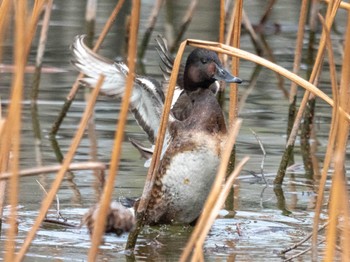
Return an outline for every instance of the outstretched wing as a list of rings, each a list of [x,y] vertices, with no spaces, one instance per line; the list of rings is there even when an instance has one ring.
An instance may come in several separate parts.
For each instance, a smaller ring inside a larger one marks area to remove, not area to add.
[[[125,91],[125,86],[126,76],[128,73],[128,68],[124,63],[114,62],[95,53],[88,47],[84,44],[84,35],[74,37],[76,38],[71,48],[73,55],[72,64],[81,72],[85,75],[81,80],[81,82],[91,87],[96,86],[98,79],[101,74],[105,76],[105,80],[103,85],[101,88],[101,92],[109,96],[122,97]],[[136,76],[134,83],[134,86],[130,102],[130,106],[135,118],[142,129],[146,132],[151,143],[154,143],[157,135],[164,102],[164,94],[159,83],[154,79]]]

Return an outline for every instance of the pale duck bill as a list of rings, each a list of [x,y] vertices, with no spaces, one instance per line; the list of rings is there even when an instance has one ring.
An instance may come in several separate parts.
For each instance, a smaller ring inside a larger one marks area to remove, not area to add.
[[[228,83],[238,83],[238,84],[242,83],[242,80],[239,78],[234,76],[228,71],[215,63],[216,67],[216,72],[214,76],[215,79],[220,81],[220,80],[224,81]]]

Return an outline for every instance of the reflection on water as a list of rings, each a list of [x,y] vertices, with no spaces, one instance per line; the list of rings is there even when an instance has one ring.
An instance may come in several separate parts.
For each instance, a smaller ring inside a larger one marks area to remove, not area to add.
[[[277,79],[272,72],[262,69],[255,86],[251,91],[240,114],[244,121],[236,145],[238,160],[248,154],[251,158],[240,178],[235,184],[234,205],[237,213],[227,212],[227,216],[216,220],[205,244],[205,256],[207,260],[220,259],[245,261],[280,259],[278,251],[301,239],[311,230],[316,188],[316,182],[305,177],[298,140],[295,152],[295,167],[289,172],[282,189],[273,189],[272,184],[285,144],[285,135],[288,113],[288,102],[281,91],[277,89]],[[70,64],[70,54],[69,47],[75,35],[84,33],[84,15],[85,1],[56,1],[51,25],[40,88],[39,99],[35,108],[29,103],[30,89],[25,90],[21,158],[21,168],[56,164],[67,151],[85,106],[83,88],[79,91],[55,140],[49,140],[49,131],[77,74]],[[90,244],[89,234],[85,228],[54,227],[43,224],[27,255],[27,260],[43,261],[58,259],[76,261],[85,260]],[[111,151],[120,102],[101,96],[97,102],[94,119],[82,141],[75,157],[75,162],[93,160],[108,163]],[[58,194],[61,214],[70,223],[78,226],[83,213],[98,200],[105,175],[92,171],[77,171],[67,174]],[[140,238],[135,255],[138,260],[156,259],[160,261],[177,260],[191,232],[192,227],[166,226],[145,229]],[[266,35],[266,40],[275,54],[276,61],[288,69],[292,67],[299,3],[285,0],[277,4],[270,19],[282,26],[279,35]],[[22,243],[33,223],[44,195],[36,181],[48,189],[56,174],[21,178],[18,243]],[[141,195],[146,171],[138,154],[125,137],[121,165],[113,197],[137,197]],[[219,5],[206,8],[214,2],[208,0],[200,2],[186,37],[208,40],[217,40]],[[101,50],[102,55],[112,57],[123,57],[125,23],[129,7],[128,0]],[[100,260],[130,261],[135,258],[126,255],[123,250],[127,236],[116,237],[108,234],[100,251]],[[316,128],[318,147],[316,156],[322,159],[327,145],[326,139],[330,120],[330,108],[320,102],[317,107]],[[160,79],[159,61],[152,40],[144,58],[144,72]],[[245,1],[246,11],[253,23],[258,21],[266,3],[262,1]],[[9,72],[4,72],[0,89],[3,109],[7,109],[11,77]],[[267,154],[264,166],[264,171],[268,184],[267,188],[262,179],[253,175],[259,174],[262,156],[260,147],[250,129],[256,132],[264,145]],[[99,4],[96,32],[100,30],[115,2]],[[188,1],[173,2],[173,18],[174,28],[180,23]],[[127,127],[127,135],[142,141],[147,141],[130,115]],[[140,29],[142,34],[154,1],[143,1]],[[249,82],[255,66],[245,61],[241,61],[240,78]],[[159,15],[154,34],[164,33],[165,22],[169,20],[164,9]],[[241,49],[254,52],[249,36],[242,35]],[[320,85],[328,94],[330,86],[328,78],[323,78]],[[240,98],[245,95],[247,83],[239,87]],[[10,57],[5,55],[3,63],[11,64]],[[29,72],[26,78],[28,88],[32,80]],[[3,253],[4,238],[2,234],[0,248]],[[10,43],[6,41],[5,50],[10,50]],[[34,61],[35,51],[32,52],[30,61]],[[289,87],[289,82],[285,80],[285,88]]]

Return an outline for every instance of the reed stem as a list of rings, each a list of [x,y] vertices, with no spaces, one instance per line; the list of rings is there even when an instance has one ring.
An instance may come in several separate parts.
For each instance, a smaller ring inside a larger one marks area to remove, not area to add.
[[[115,134],[115,140],[111,160],[111,164],[108,177],[100,201],[100,208],[92,235],[91,247],[89,251],[88,258],[89,261],[96,261],[97,255],[105,227],[106,217],[110,204],[116,178],[119,167],[121,151],[121,146],[123,141],[124,133],[131,95],[132,93],[135,74],[135,67],[137,48],[137,37],[139,25],[140,9],[140,0],[133,0],[132,6],[130,30],[128,61],[129,72],[126,81],[126,87],[122,102],[120,116],[117,127],[118,129]]]
[[[93,111],[94,106],[101,87],[105,77],[101,76],[96,87],[94,89],[91,96],[81,120],[74,138],[68,151],[63,161],[61,169],[59,170],[53,183],[46,197],[42,202],[42,206],[35,222],[17,255],[14,261],[22,261],[24,256],[27,251],[39,228],[52,202],[55,198],[57,192],[72,160],[81,140],[83,136],[90,117]]]

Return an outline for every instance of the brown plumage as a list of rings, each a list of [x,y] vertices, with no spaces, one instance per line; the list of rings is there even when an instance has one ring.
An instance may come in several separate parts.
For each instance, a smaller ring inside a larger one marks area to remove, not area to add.
[[[120,203],[113,201],[110,205],[106,219],[105,233],[114,233],[119,236],[125,232],[129,232],[134,227],[135,223],[135,218],[131,211]],[[92,234],[100,207],[101,205],[97,204],[91,208],[84,216],[82,220],[82,225],[86,224],[91,236]]]

